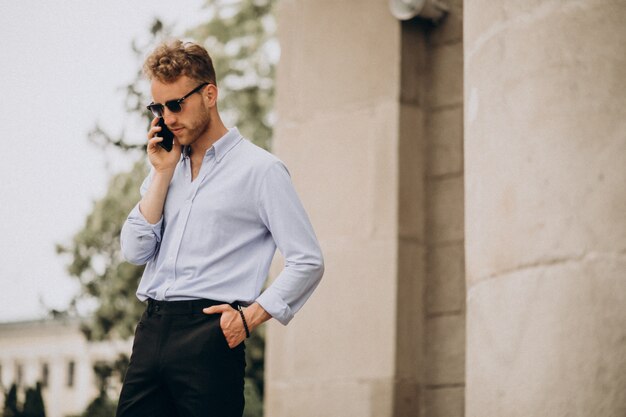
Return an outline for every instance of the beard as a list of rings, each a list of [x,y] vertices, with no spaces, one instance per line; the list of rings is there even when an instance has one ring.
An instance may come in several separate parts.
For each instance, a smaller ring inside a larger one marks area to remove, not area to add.
[[[211,117],[208,111],[200,113],[202,114],[195,120],[192,125],[184,126],[183,135],[177,138],[180,144],[184,146],[191,146],[204,136],[206,135],[210,128],[211,124]]]

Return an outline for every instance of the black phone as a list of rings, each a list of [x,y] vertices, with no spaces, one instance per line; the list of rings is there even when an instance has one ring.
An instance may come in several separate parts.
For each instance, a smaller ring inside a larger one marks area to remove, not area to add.
[[[159,118],[157,125],[161,127],[161,131],[157,132],[156,136],[164,138],[158,144],[168,152],[172,151],[174,134],[169,130],[165,123],[163,117]]]

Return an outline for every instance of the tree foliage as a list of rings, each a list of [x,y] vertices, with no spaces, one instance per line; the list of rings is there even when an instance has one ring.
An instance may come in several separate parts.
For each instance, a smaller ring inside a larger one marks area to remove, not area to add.
[[[242,134],[266,149],[270,148],[273,120],[274,74],[279,52],[275,34],[275,21],[273,15],[274,0],[215,0],[206,2],[204,11],[209,17],[207,22],[190,29],[185,36],[205,46],[211,55],[216,69],[220,94],[218,105],[226,125],[236,125]],[[96,201],[82,228],[69,244],[56,246],[58,253],[69,257],[68,272],[80,282],[80,291],[73,301],[68,312],[76,314],[76,306],[86,302],[94,306],[92,314],[84,320],[83,331],[89,340],[99,340],[114,337],[125,338],[131,336],[144,307],[134,296],[143,268],[126,263],[121,256],[119,241],[121,228],[128,214],[139,199],[138,188],[149,170],[143,155],[129,171],[115,175],[110,182],[105,196]],[[152,117],[144,106],[150,101],[147,82],[141,74],[142,57],[159,42],[170,37],[171,30],[158,19],[151,26],[149,39],[142,43],[134,41],[131,46],[137,57],[138,64],[134,79],[124,87],[126,111],[148,127]],[[263,390],[264,333],[262,327],[247,341],[247,377],[254,385],[248,384],[246,416],[260,415]],[[115,149],[125,152],[135,149],[145,149],[145,140],[129,138],[125,133],[115,135],[97,123],[89,134],[89,140],[102,148]],[[94,400],[92,412],[109,407],[105,390],[101,390],[99,397]]]
[[[131,337],[137,319],[141,314],[143,306],[134,296],[143,268],[125,262],[121,254],[119,240],[123,221],[139,199],[139,187],[147,172],[144,161],[136,163],[130,172],[116,175],[110,182],[106,195],[95,203],[92,212],[88,215],[84,227],[74,237],[70,247],[58,247],[59,252],[71,254],[71,262],[68,266],[68,272],[79,280],[81,287],[81,292],[77,299],[95,301],[97,306],[95,312],[82,324],[83,331],[89,340],[100,340],[111,336],[123,338]]]
[[[41,390],[41,384],[37,383],[35,387],[26,387],[24,403],[22,405],[18,400],[18,388],[16,384],[12,384],[9,390],[5,395],[5,400],[2,417],[44,417],[46,416],[44,403]]]
[[[2,417],[19,417],[21,414],[21,409],[18,403],[17,394],[17,388],[16,384],[12,384],[8,392],[5,393],[5,398],[3,412]]]
[[[26,392],[24,405],[22,413],[22,417],[44,417],[46,416],[44,404],[41,389],[41,384],[37,383],[35,387],[27,388]]]
[[[275,0],[211,0],[206,3],[204,12],[211,17],[206,22],[188,30],[185,37],[203,45],[210,53],[215,67],[219,89],[218,107],[227,125],[236,125],[243,135],[265,149],[270,149],[275,115],[273,108],[275,77],[275,70],[280,51],[276,35],[276,23],[274,15]],[[142,65],[138,62],[135,78],[122,89],[126,92],[125,107],[128,112],[135,115],[148,126],[152,117],[145,107],[150,100],[148,93],[148,84],[141,72]],[[115,135],[97,123],[88,136],[91,141],[102,147],[113,146],[122,150],[143,148],[145,144],[123,135]],[[138,61],[159,42],[171,37],[171,29],[156,18],[150,29],[150,39],[143,43],[134,40],[132,47]]]
[[[204,24],[190,30],[187,34],[194,39],[201,40],[213,58],[221,94],[220,111],[236,124],[243,135],[251,139],[260,146],[269,149],[271,139],[274,114],[273,109],[275,70],[279,49],[276,34],[276,24],[273,12],[275,1],[269,0],[218,0],[207,2],[207,9],[215,17]]]
[[[123,355],[112,363],[101,361],[94,364],[94,371],[98,385],[98,395],[88,406],[80,417],[114,417],[117,406],[117,402],[112,400],[107,393],[109,389],[110,379],[114,374],[122,377],[128,365],[128,358]]]

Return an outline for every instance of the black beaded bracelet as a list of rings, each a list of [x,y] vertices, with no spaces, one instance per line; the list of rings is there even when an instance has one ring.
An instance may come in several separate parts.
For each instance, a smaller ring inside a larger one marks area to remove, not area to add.
[[[250,332],[244,314],[242,307],[239,305],[237,305],[237,308],[240,314],[241,318],[242,319],[246,335],[246,339],[250,337]]]

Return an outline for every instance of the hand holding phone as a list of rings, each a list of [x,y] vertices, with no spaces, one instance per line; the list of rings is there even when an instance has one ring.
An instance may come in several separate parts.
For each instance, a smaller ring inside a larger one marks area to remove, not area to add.
[[[163,118],[159,117],[157,125],[161,127],[161,131],[157,132],[156,136],[163,138],[163,140],[157,144],[168,152],[172,151],[174,134],[172,133],[166,125]]]

